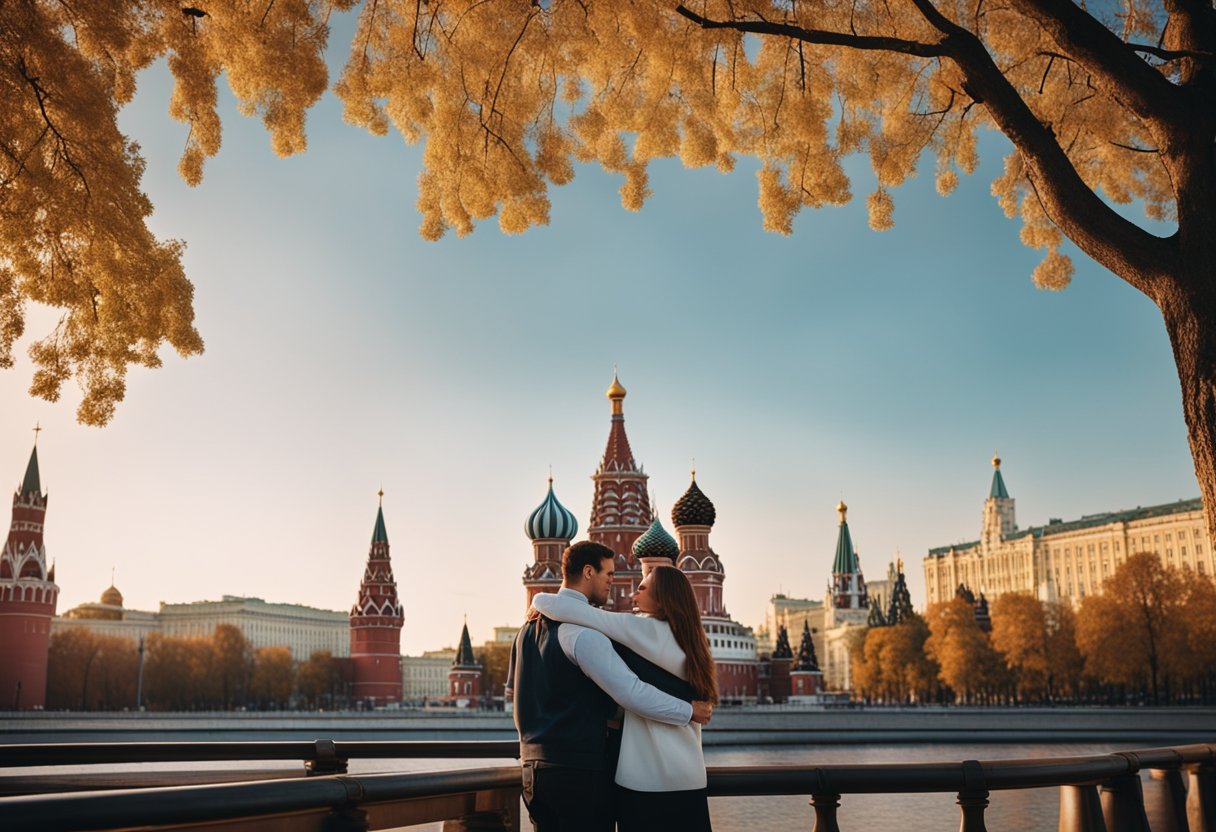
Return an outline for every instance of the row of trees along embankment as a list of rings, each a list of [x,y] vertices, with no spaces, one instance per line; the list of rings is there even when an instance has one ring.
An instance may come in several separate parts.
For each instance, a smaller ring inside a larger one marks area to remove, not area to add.
[[[327,651],[314,653],[309,659],[296,662],[287,646],[254,649],[240,629],[232,625],[218,625],[210,637],[171,637],[153,633],[146,638],[142,686],[142,705],[151,710],[280,709],[294,706],[311,708],[343,706],[349,680],[349,660],[334,657]],[[122,710],[136,707],[139,683],[139,645],[126,638],[102,635],[83,628],[54,633],[49,649],[47,709],[94,710]]]
[[[915,613],[899,624],[856,632],[851,648],[854,695],[874,703],[932,702],[970,704],[1079,703],[1216,704],[1216,582],[1209,576],[1165,566],[1155,553],[1139,553],[1128,558],[1103,586],[1102,594],[1083,598],[1076,609],[1066,604],[1044,602],[1026,594],[1002,594],[991,604],[991,632],[979,626],[973,605],[962,597],[931,605],[924,616]]]

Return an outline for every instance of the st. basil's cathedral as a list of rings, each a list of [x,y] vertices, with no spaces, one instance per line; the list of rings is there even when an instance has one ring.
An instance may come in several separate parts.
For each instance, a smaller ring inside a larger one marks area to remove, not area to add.
[[[616,554],[615,575],[607,607],[628,612],[632,607],[632,599],[646,569],[659,564],[675,565],[685,573],[697,597],[702,620],[717,668],[720,693],[727,700],[786,699],[791,693],[789,676],[793,655],[760,658],[752,631],[730,618],[724,602],[725,569],[708,541],[717,516],[715,506],[699,487],[694,472],[688,489],[674,505],[671,516],[676,538],[666,531],[648,498],[648,476],[635,459],[625,429],[623,405],[627,393],[616,375],[606,393],[612,407],[607,447],[593,476],[594,492],[588,538],[611,549]],[[555,592],[561,585],[561,554],[579,532],[576,517],[556,499],[551,478],[547,495],[525,522],[525,532],[532,541],[534,559],[524,570],[525,610],[537,592]],[[805,664],[807,673],[819,674],[812,651]],[[802,690],[812,694],[815,683],[805,679]]]

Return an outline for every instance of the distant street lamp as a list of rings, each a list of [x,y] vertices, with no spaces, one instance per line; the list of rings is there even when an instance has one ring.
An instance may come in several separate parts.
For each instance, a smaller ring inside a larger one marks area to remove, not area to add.
[[[137,688],[136,703],[136,711],[142,711],[142,691],[144,664],[145,642],[143,634],[139,637],[138,654]]]

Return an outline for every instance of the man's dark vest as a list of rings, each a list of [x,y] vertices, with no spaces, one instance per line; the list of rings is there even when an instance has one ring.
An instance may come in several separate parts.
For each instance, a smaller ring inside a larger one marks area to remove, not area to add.
[[[541,616],[527,622],[520,632],[514,645],[513,678],[515,720],[520,737],[520,756],[523,761],[536,760],[569,767],[600,770],[605,767],[607,721],[615,706],[612,700],[574,664],[567,658],[560,645],[558,635],[560,623]]]
[[[515,721],[520,735],[522,761],[536,760],[564,766],[588,769],[604,769],[608,761],[607,721],[617,710],[616,703],[567,658],[559,643],[558,634],[560,623],[541,616],[527,622],[518,635],[513,648],[511,685],[513,689]],[[639,678],[675,697],[691,702],[695,695],[688,683],[660,668],[625,647],[614,643],[616,650]]]

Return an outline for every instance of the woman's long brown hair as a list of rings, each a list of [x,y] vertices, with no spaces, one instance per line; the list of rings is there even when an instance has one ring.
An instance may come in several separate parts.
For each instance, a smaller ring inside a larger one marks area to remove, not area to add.
[[[654,598],[659,608],[659,616],[668,622],[677,643],[685,653],[686,659],[687,680],[696,692],[699,698],[717,705],[719,697],[715,666],[710,651],[709,642],[703,627],[695,595],[687,578],[682,571],[674,566],[660,566],[653,569],[650,574]]]

